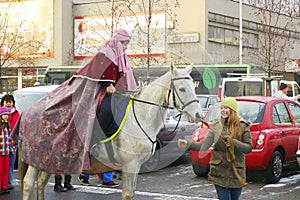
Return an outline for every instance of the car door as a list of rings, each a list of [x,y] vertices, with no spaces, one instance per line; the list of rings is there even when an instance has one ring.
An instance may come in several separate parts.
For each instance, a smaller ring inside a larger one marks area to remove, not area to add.
[[[296,160],[296,156],[295,152],[296,152],[298,148],[298,141],[300,134],[300,108],[299,104],[292,102],[288,102],[287,104],[291,114],[293,116],[295,125],[294,131],[293,129],[291,136],[290,134],[288,138],[287,139],[288,144],[289,142],[290,148],[290,157],[289,155],[291,162],[292,162]]]
[[[285,152],[285,163],[290,162],[295,159],[295,154],[297,147],[297,140],[295,140],[295,136],[296,138],[299,133],[298,129],[293,122],[286,104],[283,102],[279,102],[274,105],[272,112],[272,117],[274,124],[275,124],[278,135],[277,135],[280,140]]]

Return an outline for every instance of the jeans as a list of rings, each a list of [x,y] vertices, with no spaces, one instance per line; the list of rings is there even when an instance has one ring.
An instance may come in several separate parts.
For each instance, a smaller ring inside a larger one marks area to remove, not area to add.
[[[102,177],[103,183],[108,183],[112,181],[113,181],[113,179],[112,172],[104,172],[103,174],[102,172]]]
[[[215,188],[217,192],[218,198],[221,200],[239,200],[239,198],[242,192],[242,188],[226,188],[216,185],[215,184]]]
[[[9,173],[8,186],[12,186],[12,184],[14,176],[13,177],[14,173],[14,167],[16,159],[16,155],[14,155],[10,154],[9,159]],[[18,146],[17,144],[14,145],[16,149],[17,151]]]
[[[88,180],[90,176],[88,175],[90,174],[81,173],[80,176],[81,176]]]

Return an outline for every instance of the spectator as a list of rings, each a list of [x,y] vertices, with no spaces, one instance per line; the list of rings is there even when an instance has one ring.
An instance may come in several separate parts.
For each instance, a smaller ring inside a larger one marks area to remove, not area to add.
[[[14,129],[15,125],[18,120],[20,116],[20,114],[17,110],[15,106],[15,100],[12,94],[7,94],[3,96],[1,100],[1,106],[3,106],[9,109],[10,112],[8,116],[8,120],[10,128],[10,132]],[[9,170],[8,189],[10,190],[14,189],[13,182],[14,174],[14,168],[16,160],[16,154],[12,154],[12,152],[9,156]],[[18,146],[18,145],[17,141],[14,141],[13,144],[14,148],[17,152]]]
[[[221,111],[220,115],[221,117],[213,126],[205,138],[200,142],[195,142],[179,139],[178,144],[179,147],[199,151],[204,151],[208,149],[212,146],[214,150],[213,150],[210,161],[210,171],[208,176],[208,180],[215,185],[218,197],[221,200],[226,200],[231,199],[238,200],[242,192],[242,189],[246,184],[245,154],[252,152],[252,141],[250,133],[249,124],[243,121],[237,113],[237,101],[232,97],[226,97],[221,104]]]
[[[5,107],[0,107],[0,125],[1,129],[0,140],[0,194],[9,194],[8,186],[9,166],[9,157],[11,149],[10,147],[9,130],[9,126],[8,119],[9,109]]]
[[[97,174],[98,177],[101,182],[102,186],[107,187],[109,187],[114,188],[119,186],[118,184],[113,181],[113,176],[112,172],[105,172],[103,173]]]
[[[91,185],[89,181],[89,174],[86,174],[82,172],[78,178],[81,184],[87,186]]]
[[[97,174],[98,177],[101,183],[99,186],[109,187],[114,188],[119,186],[118,184],[113,181],[113,177],[112,172],[103,172],[105,173],[101,173]],[[89,174],[80,173],[82,174],[79,177],[79,181],[80,181],[82,185],[87,185],[85,186],[91,185],[89,181]]]
[[[54,191],[59,192],[66,192],[68,190],[76,190],[76,188],[74,188],[71,184],[71,178],[72,178],[70,174],[66,174],[65,177],[64,184],[64,188],[61,184],[62,182],[62,178],[61,174],[55,174],[55,180]]]
[[[288,89],[288,85],[284,83],[281,83],[279,87],[279,90],[272,96],[277,97],[290,99],[296,101],[300,98],[300,94],[296,95],[298,96],[292,97],[288,97],[287,95]]]

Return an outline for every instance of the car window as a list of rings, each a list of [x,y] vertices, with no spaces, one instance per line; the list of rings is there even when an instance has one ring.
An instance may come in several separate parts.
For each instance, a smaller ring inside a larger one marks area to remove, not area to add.
[[[218,101],[218,98],[214,96],[214,97],[209,98],[209,101],[207,106],[208,108],[213,105]]]
[[[265,108],[265,104],[264,103],[252,102],[242,101],[238,101],[238,113],[244,120],[249,121],[253,123],[259,123],[262,121],[264,113]]]
[[[264,113],[265,108],[265,104],[263,103],[254,102],[242,101],[238,101],[238,113],[243,119],[247,121],[251,121],[253,123],[259,123],[262,121]],[[220,103],[216,103],[215,105],[211,107],[211,108],[208,112],[205,118],[206,121],[211,122],[212,122],[220,117]]]
[[[227,81],[225,84],[224,90],[224,94],[226,97],[245,96],[258,96],[262,95],[262,81],[259,82],[255,81]]]
[[[300,108],[297,104],[290,102],[289,101],[288,105],[291,111],[295,121],[295,123],[300,123]]]
[[[276,124],[291,123],[291,120],[287,110],[284,104],[285,103],[280,102],[280,103],[275,104],[272,110],[272,118],[274,123]]]
[[[199,99],[199,103],[201,107],[202,108],[206,108],[207,106],[208,97],[204,96],[197,96],[198,101]]]

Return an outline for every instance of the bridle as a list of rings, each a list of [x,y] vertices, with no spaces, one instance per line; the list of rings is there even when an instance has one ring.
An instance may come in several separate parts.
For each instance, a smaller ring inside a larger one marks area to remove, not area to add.
[[[168,93],[168,98],[167,96],[168,101],[167,105],[162,105],[151,102],[146,101],[134,98],[135,97],[131,97],[132,103],[133,113],[136,121],[138,125],[143,132],[150,141],[151,141],[152,144],[151,155],[153,151],[154,153],[154,146],[157,142],[157,137],[154,142],[151,138],[143,128],[138,120],[136,115],[134,103],[135,101],[160,107],[165,108],[172,109],[177,108],[181,115],[182,114],[182,113],[186,107],[187,107],[193,103],[199,103],[199,100],[195,99],[190,101],[186,103],[183,102],[178,93],[174,84],[175,81],[180,80],[188,79],[191,80],[191,78],[189,77],[175,77],[177,78],[172,78],[171,81]],[[178,109],[177,107],[176,98],[176,96],[178,100],[182,105],[182,107]],[[176,131],[177,128],[181,118],[181,116],[180,115],[180,119],[179,119],[175,128],[172,132],[172,133]],[[170,97],[172,93],[172,101],[173,107],[169,106],[170,104]]]
[[[183,106],[179,109],[176,109],[181,113],[182,113],[184,109],[190,105],[191,104],[197,102],[195,103],[199,103],[199,100],[197,99],[192,100],[186,103],[183,102],[180,97],[177,90],[176,89],[174,83],[177,80],[182,80],[186,79],[191,80],[191,78],[189,77],[176,77],[171,79],[171,83],[169,88],[168,97],[168,105],[170,105],[170,96],[172,92],[173,109],[177,107],[176,100],[175,96],[177,96],[177,98],[180,102],[182,105]]]

